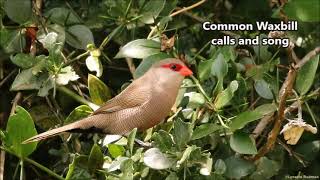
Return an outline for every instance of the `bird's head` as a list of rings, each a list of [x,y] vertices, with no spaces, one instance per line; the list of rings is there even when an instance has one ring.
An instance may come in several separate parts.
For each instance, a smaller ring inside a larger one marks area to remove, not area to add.
[[[172,74],[176,74],[180,75],[184,77],[185,76],[189,76],[193,74],[193,73],[181,60],[172,58],[170,58],[161,61],[155,64],[154,67],[162,71],[164,70],[167,73]]]

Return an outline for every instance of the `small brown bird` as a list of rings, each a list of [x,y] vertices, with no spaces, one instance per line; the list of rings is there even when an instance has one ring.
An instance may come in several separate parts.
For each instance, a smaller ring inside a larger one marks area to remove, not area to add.
[[[54,129],[45,132],[32,137],[24,141],[23,143],[28,143],[48,138],[64,132],[78,132],[92,130],[108,134],[117,134],[122,135],[131,131],[132,129],[137,128],[140,130],[144,130],[154,126],[161,122],[169,113],[176,100],[177,94],[184,77],[192,74],[192,72],[183,62],[178,59],[171,58],[169,59],[165,59],[156,63],[142,76],[134,81],[124,90],[118,95],[104,104],[104,105],[95,111],[88,117],[70,124]]]

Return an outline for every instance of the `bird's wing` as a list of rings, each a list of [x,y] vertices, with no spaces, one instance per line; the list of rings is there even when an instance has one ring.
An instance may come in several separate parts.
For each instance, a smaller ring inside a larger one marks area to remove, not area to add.
[[[125,90],[124,90],[118,95],[112,99],[108,101],[95,111],[94,111],[92,115],[102,114],[115,112],[121,110],[135,107],[140,106],[144,103],[147,102],[150,97],[152,92],[151,91],[152,88],[149,88],[147,84],[143,84],[141,83],[145,83],[139,79],[130,84]]]

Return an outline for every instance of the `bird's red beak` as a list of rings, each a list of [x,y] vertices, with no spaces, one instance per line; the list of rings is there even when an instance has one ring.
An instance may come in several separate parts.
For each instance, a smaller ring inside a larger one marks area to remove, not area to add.
[[[179,70],[180,74],[182,74],[184,76],[189,76],[193,74],[193,73],[187,66],[183,66],[180,70],[180,72]]]

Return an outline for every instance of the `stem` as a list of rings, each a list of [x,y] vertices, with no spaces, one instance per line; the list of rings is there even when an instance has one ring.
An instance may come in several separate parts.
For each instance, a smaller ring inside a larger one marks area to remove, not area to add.
[[[122,31],[124,25],[121,25],[119,26],[110,33],[103,41],[99,47],[100,50],[102,50],[111,39],[117,34]]]
[[[56,179],[63,180],[64,180],[64,178],[60,176],[46,167],[40,164],[33,160],[26,157],[24,158],[22,158],[24,159],[20,161],[25,161],[33,165],[42,170],[48,174],[56,178]],[[6,151],[6,152],[11,154],[20,158],[17,154],[14,154],[16,153],[12,151],[3,146],[0,146],[0,149]]]
[[[20,180],[23,180],[24,178],[24,162],[22,158],[20,161]]]
[[[94,110],[98,109],[99,107],[99,106],[91,102],[76,94],[74,92],[63,86],[59,86],[61,87],[57,87],[58,90],[71,97],[77,101],[81,103],[85,104],[89,106]]]
[[[80,59],[85,56],[89,55],[90,52],[88,51],[85,52],[72,59],[65,63],[64,63],[62,67],[64,67],[68,66],[74,62]]]
[[[197,87],[200,92],[201,92],[208,102],[209,103],[211,104],[211,100],[206,93],[200,84],[198,80],[199,79],[197,79],[192,75],[190,76],[192,80],[193,80]]]
[[[181,9],[169,15],[171,17],[173,17],[181,13],[192,9],[204,3],[207,0],[202,0],[192,5]],[[148,33],[147,39],[150,39],[159,25],[161,24],[159,22],[156,26],[152,27],[152,29],[149,34]]]

